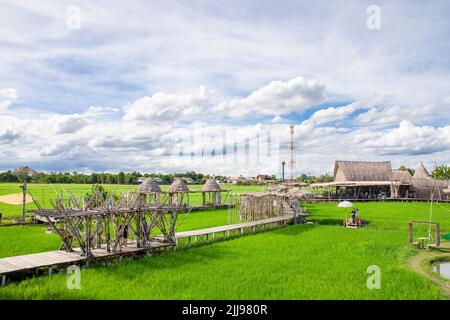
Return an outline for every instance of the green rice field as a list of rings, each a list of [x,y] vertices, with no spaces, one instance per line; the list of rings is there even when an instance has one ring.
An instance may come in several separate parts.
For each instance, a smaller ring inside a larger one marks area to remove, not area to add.
[[[59,184],[36,184],[30,183],[28,186],[28,192],[42,205],[46,207],[51,207],[50,200],[58,195],[65,197],[70,193],[76,195],[84,195],[91,190],[92,185],[86,184],[69,184],[65,185]],[[2,212],[4,217],[21,216],[22,212],[22,205],[12,205],[0,202],[0,212]],[[0,196],[12,194],[16,194],[22,192],[19,183],[0,183]],[[263,186],[249,186],[227,185],[221,187],[225,190],[229,190],[233,192],[241,192],[262,191],[267,188]],[[102,185],[106,190],[114,193],[133,192],[139,187],[136,185]],[[201,205],[201,193],[194,193],[190,195],[190,203],[193,205]],[[190,185],[188,186],[191,191],[200,190],[203,185]],[[27,203],[27,210],[37,209],[34,203]],[[168,189],[169,185],[162,185],[161,188],[163,191]]]
[[[406,262],[408,258],[417,254],[419,250],[407,245],[407,223],[411,220],[429,220],[429,203],[356,203],[368,225],[360,229],[347,229],[341,226],[347,209],[338,208],[335,204],[308,204],[312,225],[293,225],[263,233],[200,245],[163,255],[122,262],[109,267],[99,265],[81,271],[81,290],[68,290],[66,283],[69,275],[63,273],[47,277],[32,278],[17,284],[11,284],[0,290],[0,299],[429,299],[433,300],[446,298],[438,286],[408,268]],[[58,249],[59,241],[55,235],[47,234],[45,226],[0,227],[0,257]],[[227,210],[191,212],[181,227],[185,230],[203,228],[225,224],[227,220]],[[450,232],[450,205],[435,204],[433,211],[433,220],[440,223],[443,232]],[[381,271],[381,289],[367,289],[368,266],[377,265]],[[415,237],[427,235],[426,227],[415,229]]]

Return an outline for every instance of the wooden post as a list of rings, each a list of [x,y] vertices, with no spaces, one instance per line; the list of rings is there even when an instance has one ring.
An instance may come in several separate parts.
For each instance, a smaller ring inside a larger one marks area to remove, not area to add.
[[[413,241],[413,225],[410,221],[408,224],[408,242],[410,245]]]
[[[25,222],[26,216],[26,199],[27,185],[27,181],[28,180],[24,179],[21,187],[22,189],[23,196],[22,203],[22,218],[23,222]]]
[[[436,246],[439,247],[440,245],[440,224],[436,224]]]
[[[6,283],[6,275],[2,275],[2,287],[5,287]]]
[[[109,218],[107,218],[105,219],[106,227],[105,225],[107,232],[106,238],[107,244],[107,252],[110,252],[111,251],[110,244],[111,239],[110,238],[110,223]]]

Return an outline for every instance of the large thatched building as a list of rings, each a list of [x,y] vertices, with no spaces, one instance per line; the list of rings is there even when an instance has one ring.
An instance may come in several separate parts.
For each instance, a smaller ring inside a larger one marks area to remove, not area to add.
[[[392,170],[390,161],[378,162],[352,161],[336,161],[333,170],[334,182],[315,184],[311,186],[328,190],[329,197],[362,199],[383,198],[407,198],[430,199],[444,199],[446,196],[444,191],[446,183],[433,179],[421,162],[413,176],[407,171]]]

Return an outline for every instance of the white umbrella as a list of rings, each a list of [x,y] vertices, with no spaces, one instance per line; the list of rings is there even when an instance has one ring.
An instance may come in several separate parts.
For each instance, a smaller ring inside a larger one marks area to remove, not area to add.
[[[347,201],[344,201],[340,203],[336,206],[343,208],[348,208],[353,207],[353,204],[351,202]]]

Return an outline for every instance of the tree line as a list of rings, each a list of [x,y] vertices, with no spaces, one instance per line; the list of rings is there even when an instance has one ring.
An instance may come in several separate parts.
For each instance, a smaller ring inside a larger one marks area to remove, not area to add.
[[[25,180],[32,183],[40,183],[44,184],[48,183],[63,184],[129,184],[131,185],[139,183],[139,178],[147,178],[149,177],[161,179],[162,183],[167,184],[171,183],[175,178],[189,178],[197,182],[203,182],[208,176],[200,173],[192,172],[165,174],[151,173],[153,174],[143,174],[136,171],[127,173],[123,172],[116,173],[94,173],[86,174],[75,172],[70,173],[64,172],[55,172],[49,173],[39,172],[32,175],[14,174],[12,171],[0,172],[0,182],[21,182]]]

